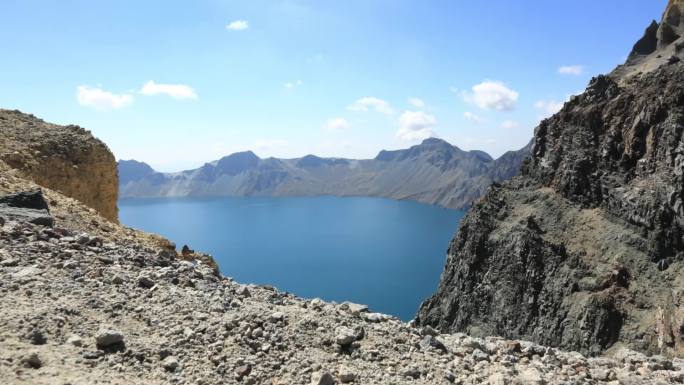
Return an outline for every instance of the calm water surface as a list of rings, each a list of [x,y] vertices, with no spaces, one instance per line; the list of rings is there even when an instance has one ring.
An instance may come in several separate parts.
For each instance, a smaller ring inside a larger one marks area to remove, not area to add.
[[[371,310],[395,315],[405,320],[413,317],[421,301],[431,295],[436,288],[445,261],[446,249],[464,213],[413,202],[369,198],[308,197],[304,198],[166,198],[124,199],[119,202],[121,220],[125,225],[160,234],[174,241],[179,248],[187,243],[191,248],[212,254],[219,264],[222,273],[244,283],[268,284],[303,297],[342,302],[346,300],[370,305]]]

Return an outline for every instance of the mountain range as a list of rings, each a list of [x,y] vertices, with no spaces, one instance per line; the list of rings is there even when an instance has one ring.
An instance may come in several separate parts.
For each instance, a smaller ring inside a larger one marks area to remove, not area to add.
[[[314,196],[323,195],[346,196],[368,196],[411,200],[458,209],[469,207],[472,202],[481,196],[492,183],[506,180],[517,174],[523,161],[530,152],[530,144],[519,150],[507,152],[496,160],[483,151],[464,151],[441,139],[431,138],[407,149],[380,152],[374,159],[361,160],[338,158],[323,158],[311,155],[293,159],[261,158],[250,151],[234,153],[195,169],[172,173],[157,172],[145,163],[132,160],[122,160],[118,162],[121,197],[246,196]]]

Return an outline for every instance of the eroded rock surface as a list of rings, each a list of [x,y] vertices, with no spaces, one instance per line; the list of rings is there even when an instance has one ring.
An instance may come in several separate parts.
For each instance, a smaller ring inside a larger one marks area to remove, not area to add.
[[[63,126],[47,123],[33,116],[16,111],[0,109],[0,159],[13,168],[21,171],[22,176],[29,178],[42,186],[51,188],[78,200],[100,212],[104,217],[112,221],[117,221],[118,176],[115,158],[104,143],[92,136],[89,131],[77,126]]]

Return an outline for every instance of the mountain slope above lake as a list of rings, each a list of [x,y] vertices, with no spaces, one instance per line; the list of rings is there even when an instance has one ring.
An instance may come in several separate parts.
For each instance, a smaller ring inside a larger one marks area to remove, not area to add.
[[[501,182],[517,174],[523,160],[529,153],[529,145],[517,151],[512,151],[495,160],[482,151],[464,151],[440,139],[432,138],[408,149],[392,151],[381,151],[375,159],[359,160],[336,158],[322,158],[312,155],[294,159],[260,158],[251,151],[236,153],[206,164],[197,169],[173,173],[159,173],[144,163],[132,160],[119,162],[120,188],[120,197],[241,196],[306,196],[325,195],[348,196],[371,196],[398,199],[406,199],[453,208],[465,208],[482,195],[493,182]]]

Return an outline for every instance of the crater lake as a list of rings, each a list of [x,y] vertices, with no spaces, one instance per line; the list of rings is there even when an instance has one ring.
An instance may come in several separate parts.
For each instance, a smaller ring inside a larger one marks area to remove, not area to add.
[[[446,250],[465,212],[412,202],[363,197],[241,198],[144,198],[119,200],[120,218],[124,225],[161,235],[176,243],[178,249],[186,244],[192,249],[212,255],[220,266],[221,273],[245,284],[268,284],[302,297],[341,302],[346,301],[369,305],[371,311],[386,313],[407,320],[412,319],[422,301],[435,292],[445,262]]]

